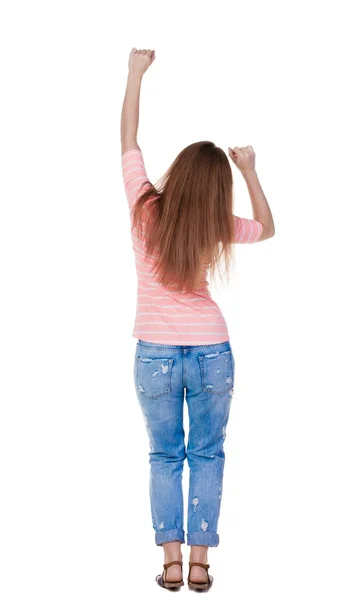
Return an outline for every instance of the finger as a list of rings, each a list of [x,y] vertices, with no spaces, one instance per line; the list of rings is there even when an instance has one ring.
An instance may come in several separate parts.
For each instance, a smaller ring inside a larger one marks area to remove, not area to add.
[[[155,50],[152,51],[152,56],[151,60],[154,61],[155,59]]]
[[[233,148],[234,152],[238,155],[236,156],[243,156],[243,152],[242,149],[236,146]]]

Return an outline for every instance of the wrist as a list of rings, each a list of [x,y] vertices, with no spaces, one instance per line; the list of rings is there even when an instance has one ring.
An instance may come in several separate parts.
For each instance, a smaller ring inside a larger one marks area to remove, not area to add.
[[[143,73],[135,70],[132,68],[130,68],[128,74],[128,80],[140,83],[143,77]]]
[[[257,173],[255,168],[247,170],[243,171],[242,170],[242,175],[245,179],[249,179],[249,178],[257,176]]]

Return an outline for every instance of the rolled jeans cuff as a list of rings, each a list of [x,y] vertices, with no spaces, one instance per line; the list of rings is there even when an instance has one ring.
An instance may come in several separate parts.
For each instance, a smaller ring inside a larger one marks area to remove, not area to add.
[[[197,545],[214,546],[218,546],[219,542],[219,536],[216,532],[206,531],[198,531],[194,532],[187,533],[187,545]]]
[[[155,541],[158,546],[160,546],[164,543],[174,541],[178,541],[182,543],[186,542],[185,541],[184,529],[173,529],[173,530],[159,531],[155,533]]]

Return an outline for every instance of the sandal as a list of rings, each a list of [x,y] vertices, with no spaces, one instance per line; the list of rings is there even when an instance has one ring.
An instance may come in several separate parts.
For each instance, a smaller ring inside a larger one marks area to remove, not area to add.
[[[209,566],[211,565],[198,562],[189,562],[189,569],[188,580],[187,578],[189,588],[194,589],[200,590],[209,589],[212,585],[213,581],[213,577],[208,573]],[[190,574],[192,566],[199,566],[205,569],[207,574],[207,582],[192,582],[190,578]]]
[[[179,581],[174,581],[168,582],[166,579],[167,569],[172,565],[177,564],[181,566],[181,572],[182,570],[182,562],[177,560],[175,560],[168,563],[163,564],[163,573],[156,576],[156,580],[158,584],[162,587],[169,588],[179,588],[179,587],[184,585],[184,583],[183,579]]]

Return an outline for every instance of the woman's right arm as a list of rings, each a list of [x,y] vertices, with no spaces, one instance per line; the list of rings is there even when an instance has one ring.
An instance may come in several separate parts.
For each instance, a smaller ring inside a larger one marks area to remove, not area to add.
[[[255,154],[251,146],[241,148],[235,147],[232,151],[229,147],[229,153],[230,157],[241,172],[246,182],[252,205],[254,220],[262,224],[262,232],[257,241],[261,241],[273,237],[275,233],[275,227],[271,211],[269,205],[259,181],[255,166]]]

